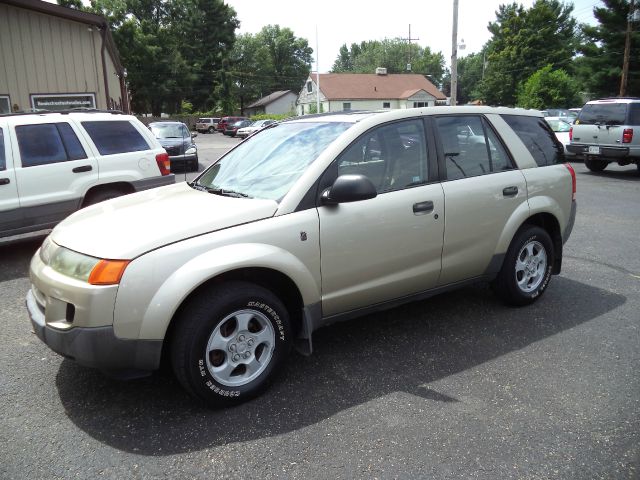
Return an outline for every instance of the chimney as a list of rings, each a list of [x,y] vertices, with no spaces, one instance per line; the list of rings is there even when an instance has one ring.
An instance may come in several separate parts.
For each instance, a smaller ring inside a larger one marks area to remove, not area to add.
[[[382,76],[387,75],[387,68],[383,67],[377,67],[375,71],[376,75],[380,75]]]

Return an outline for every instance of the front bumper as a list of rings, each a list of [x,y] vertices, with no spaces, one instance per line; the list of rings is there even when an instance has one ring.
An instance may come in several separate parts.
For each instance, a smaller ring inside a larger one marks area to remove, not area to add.
[[[193,162],[197,162],[198,158],[197,152],[196,154],[188,155],[181,155],[169,156],[170,163],[172,166],[175,165],[185,165]]]
[[[27,295],[26,304],[34,332],[51,350],[84,366],[106,370],[128,370],[153,371],[159,367],[162,348],[162,340],[134,340],[122,339],[115,336],[112,326],[94,327],[76,327],[66,330],[59,330],[46,324],[45,315],[38,303],[31,289]]]

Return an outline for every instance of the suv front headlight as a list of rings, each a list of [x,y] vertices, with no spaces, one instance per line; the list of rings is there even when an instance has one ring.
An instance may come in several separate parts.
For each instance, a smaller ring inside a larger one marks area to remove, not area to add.
[[[196,153],[197,151],[196,147],[194,146],[192,146],[186,150],[185,153],[187,155],[191,155]]]
[[[130,260],[114,260],[100,259],[79,253],[60,246],[51,257],[49,265],[55,271],[62,274],[93,285],[111,285],[118,284]]]

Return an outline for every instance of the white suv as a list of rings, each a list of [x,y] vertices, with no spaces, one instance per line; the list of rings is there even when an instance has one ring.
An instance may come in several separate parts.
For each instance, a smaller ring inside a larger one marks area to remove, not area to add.
[[[170,173],[169,156],[147,128],[133,116],[96,111],[82,112],[0,115],[0,238],[50,228],[79,208],[118,196],[163,185],[175,183],[174,175]]]
[[[280,370],[292,346],[311,354],[313,331],[327,324],[426,297],[479,280],[492,281],[497,294],[509,304],[526,305],[538,299],[561,268],[563,244],[571,234],[575,213],[575,172],[564,161],[563,148],[539,113],[520,109],[477,107],[433,107],[418,109],[302,117],[269,126],[242,142],[192,181],[104,202],[80,211],[59,224],[32,259],[27,305],[34,331],[51,349],[84,365],[129,375],[157,370],[164,356],[187,391],[212,406],[238,403],[258,394]]]

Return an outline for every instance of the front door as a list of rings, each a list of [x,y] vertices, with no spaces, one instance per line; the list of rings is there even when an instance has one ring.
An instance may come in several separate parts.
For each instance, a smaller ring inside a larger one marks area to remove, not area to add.
[[[347,174],[363,174],[370,178],[379,191],[377,197],[369,200],[319,207],[322,280],[322,309],[325,317],[399,298],[426,290],[436,285],[440,274],[444,221],[444,197],[441,185],[436,181],[431,183],[435,172],[430,172],[424,126],[421,118],[388,124],[369,131],[353,144],[336,160],[334,177]]]

